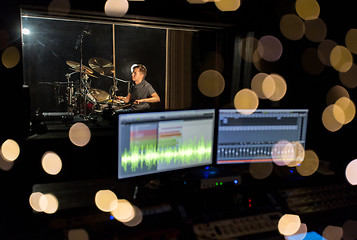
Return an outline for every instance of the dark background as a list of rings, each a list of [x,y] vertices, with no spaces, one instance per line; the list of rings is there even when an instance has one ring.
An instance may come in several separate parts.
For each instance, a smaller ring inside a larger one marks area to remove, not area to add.
[[[271,1],[245,0],[236,12],[221,12],[211,3],[192,5],[184,0],[147,0],[143,2],[129,2],[128,15],[151,17],[198,21],[213,24],[228,24],[233,25],[225,35],[224,41],[229,42],[220,46],[225,54],[224,71],[226,87],[222,95],[216,98],[208,98],[199,93],[197,85],[192,84],[193,108],[219,107],[230,106],[232,97],[231,93],[233,65],[231,61],[234,54],[231,44],[236,36],[245,36],[252,31],[257,38],[266,35],[274,35],[283,43],[283,56],[266,71],[280,73],[286,79],[288,88],[286,96],[276,104],[264,99],[260,103],[259,108],[309,108],[309,119],[306,148],[314,150],[322,161],[330,163],[330,167],[335,173],[333,180],[317,174],[303,179],[288,171],[279,170],[268,179],[258,183],[242,185],[241,194],[245,197],[254,192],[262,199],[266,191],[273,193],[278,189],[288,186],[306,186],[334,182],[345,183],[344,170],[348,163],[356,158],[355,136],[356,128],[355,120],[333,133],[325,129],[321,120],[322,113],[326,106],[326,95],[329,89],[335,85],[341,85],[338,78],[338,72],[326,66],[320,75],[311,75],[305,72],[301,65],[301,54],[308,47],[317,47],[317,43],[312,43],[306,38],[296,41],[286,40],[279,31],[279,22],[282,15],[294,12],[294,1],[275,0]],[[85,148],[79,148],[72,145],[66,137],[43,139],[27,140],[30,116],[29,95],[23,88],[23,58],[16,67],[10,69],[0,66],[1,91],[0,98],[2,104],[1,116],[0,143],[9,138],[17,140],[22,148],[20,157],[10,171],[0,171],[0,185],[3,192],[1,204],[0,230],[4,230],[4,239],[49,239],[48,235],[62,240],[63,231],[59,230],[55,236],[50,228],[40,229],[43,223],[57,218],[70,219],[75,216],[85,216],[99,214],[94,210],[87,210],[85,197],[73,198],[73,202],[77,201],[86,206],[59,212],[53,218],[33,213],[28,204],[28,198],[32,191],[34,184],[59,183],[74,181],[88,182],[92,187],[87,192],[94,192],[96,188],[104,186],[112,188],[128,199],[132,198],[133,186],[143,184],[149,179],[137,179],[127,182],[119,182],[120,190],[115,180],[116,170],[116,142],[115,131],[108,134],[94,131],[92,141]],[[164,191],[157,193],[144,190],[139,202],[144,206],[169,202],[174,203],[179,199],[189,206],[185,209],[198,219],[203,213],[191,206],[201,205],[201,210],[207,214],[209,207],[200,201],[216,201],[220,193],[220,203],[230,202],[230,192],[214,192],[215,198],[205,192],[196,191],[196,185],[192,185],[188,188],[174,187],[184,174],[169,176],[163,175],[161,181],[170,187],[161,186]],[[324,20],[328,30],[327,39],[333,40],[340,45],[344,45],[344,39],[348,30],[356,26],[355,12],[352,1],[319,1],[321,9],[320,18]],[[1,16],[0,29],[6,31],[9,36],[1,35],[1,52],[9,45],[16,45],[21,51],[20,26],[20,6],[25,5],[48,7],[49,1],[6,1],[1,2]],[[60,152],[64,167],[58,176],[49,176],[43,172],[39,159],[46,150]],[[71,2],[71,9],[83,11],[89,14],[103,12],[105,1],[86,1],[78,0]],[[138,230],[126,229],[111,223],[88,220],[85,226],[91,225],[94,237],[100,232],[117,227],[129,236],[137,234]],[[155,221],[165,229],[172,227],[161,214]],[[39,66],[49,72],[59,71],[57,67],[44,63]],[[176,226],[181,224],[174,212],[169,218]],[[356,89],[348,89],[351,98],[354,102],[356,98]],[[247,166],[239,166],[236,174],[244,174]],[[74,193],[84,186],[72,185],[63,187],[72,188]],[[201,177],[200,169],[187,175]],[[273,204],[266,201],[260,205],[271,209]],[[114,183],[108,180],[98,183],[97,179],[114,179]],[[109,231],[107,239],[115,239],[108,237],[119,233]],[[223,210],[211,207],[212,214]],[[28,58],[35,58],[41,53],[35,53]],[[243,209],[241,214],[254,214]],[[192,197],[182,198],[188,193],[193,193]],[[332,217],[337,219],[347,211]],[[249,87],[240,82],[239,88]],[[120,76],[128,77],[119,69]],[[142,233],[151,231],[142,227]],[[163,86],[159,86],[157,90],[163,92]],[[73,224],[71,228],[82,226]],[[319,225],[316,229],[323,229]]]

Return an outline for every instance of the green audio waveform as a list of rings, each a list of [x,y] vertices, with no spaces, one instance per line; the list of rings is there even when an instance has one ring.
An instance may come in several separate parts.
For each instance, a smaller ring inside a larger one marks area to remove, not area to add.
[[[177,147],[171,147],[157,148],[157,144],[152,144],[137,146],[131,146],[129,150],[125,149],[121,161],[121,165],[124,169],[124,171],[127,171],[129,164],[132,171],[136,171],[136,169],[141,168],[142,170],[144,163],[150,169],[154,166],[159,163],[164,163],[168,165],[172,163],[176,163],[187,164],[196,162],[200,162],[211,157],[212,151],[211,149],[212,141],[205,142],[202,136],[199,141],[196,141],[196,138],[190,140],[183,143]]]

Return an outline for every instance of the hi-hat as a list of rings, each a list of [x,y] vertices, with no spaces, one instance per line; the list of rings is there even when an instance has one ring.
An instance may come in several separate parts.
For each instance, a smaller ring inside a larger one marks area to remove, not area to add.
[[[88,64],[89,62],[89,66],[95,71],[101,74],[102,75],[109,75],[114,73],[115,69],[114,70],[114,65],[109,61],[103,58],[90,58]]]

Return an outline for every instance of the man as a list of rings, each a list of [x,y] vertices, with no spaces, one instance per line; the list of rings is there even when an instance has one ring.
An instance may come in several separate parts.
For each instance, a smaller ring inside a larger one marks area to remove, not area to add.
[[[141,64],[134,64],[131,69],[132,69],[132,79],[134,83],[131,87],[127,96],[126,97],[120,96],[116,98],[127,103],[132,103],[132,110],[137,111],[146,110],[150,108],[150,103],[160,102],[160,98],[150,83],[145,80],[146,73],[147,75],[147,70],[145,66]]]

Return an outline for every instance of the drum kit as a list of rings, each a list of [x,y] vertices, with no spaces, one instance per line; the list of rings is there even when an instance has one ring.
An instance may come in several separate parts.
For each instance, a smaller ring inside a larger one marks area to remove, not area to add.
[[[56,105],[59,106],[60,104],[65,105],[66,111],[72,113],[75,115],[80,115],[86,118],[93,114],[99,114],[108,109],[115,111],[119,111],[130,106],[115,98],[115,93],[118,89],[117,86],[118,80],[127,83],[129,82],[127,81],[119,79],[114,76],[115,67],[111,62],[103,58],[91,58],[88,62],[89,67],[74,61],[67,60],[66,63],[68,65],[71,72],[65,75],[67,80],[66,82],[54,82],[56,97]],[[113,83],[108,92],[101,89],[91,87],[91,81],[90,77],[97,79],[100,78],[94,74],[95,72],[105,77],[113,79]],[[72,75],[76,73],[80,73],[80,78],[73,81],[71,79]]]

